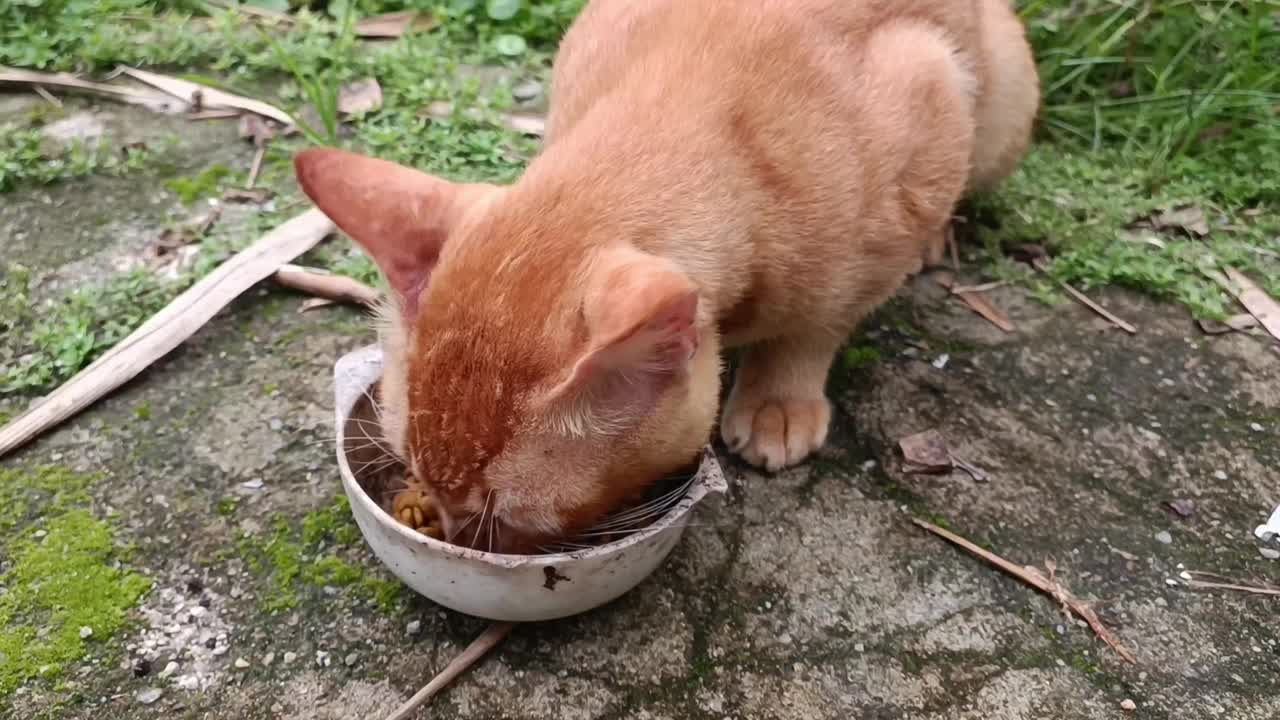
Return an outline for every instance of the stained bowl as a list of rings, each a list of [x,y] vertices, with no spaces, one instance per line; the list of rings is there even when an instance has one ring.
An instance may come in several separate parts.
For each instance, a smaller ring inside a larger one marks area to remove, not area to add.
[[[436,603],[470,615],[500,621],[540,621],[574,615],[603,605],[626,593],[655,571],[679,541],[695,506],[710,493],[724,493],[728,487],[712,449],[704,449],[698,467],[683,492],[666,513],[646,527],[613,542],[571,552],[536,555],[507,555],[470,549],[427,537],[397,522],[373,496],[378,494],[376,475],[353,471],[352,456],[356,449],[369,447],[365,434],[373,420],[371,397],[382,372],[382,350],[372,345],[343,356],[335,365],[335,380],[337,457],[346,495],[359,529],[376,556],[405,584]]]

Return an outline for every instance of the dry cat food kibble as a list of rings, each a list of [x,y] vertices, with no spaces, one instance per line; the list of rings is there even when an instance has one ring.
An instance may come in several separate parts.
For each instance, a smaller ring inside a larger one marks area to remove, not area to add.
[[[404,480],[405,487],[396,493],[392,501],[392,515],[402,524],[422,534],[437,540],[443,539],[443,532],[439,517],[428,493],[415,478],[409,477]]]

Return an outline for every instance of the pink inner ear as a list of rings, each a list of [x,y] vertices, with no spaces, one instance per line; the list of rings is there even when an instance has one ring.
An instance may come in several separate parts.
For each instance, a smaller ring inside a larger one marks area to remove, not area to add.
[[[569,379],[554,394],[574,394],[585,398],[595,412],[611,417],[636,417],[652,410],[665,390],[686,370],[698,346],[696,319],[698,294],[685,277],[664,273],[646,283],[621,283],[599,301],[616,303],[594,332],[604,336],[592,341],[592,349],[576,364]]]
[[[414,317],[420,293],[425,287],[456,217],[459,186],[396,164],[332,148],[311,148],[295,156],[295,171],[302,188],[318,207],[369,254],[385,275],[407,318]]]

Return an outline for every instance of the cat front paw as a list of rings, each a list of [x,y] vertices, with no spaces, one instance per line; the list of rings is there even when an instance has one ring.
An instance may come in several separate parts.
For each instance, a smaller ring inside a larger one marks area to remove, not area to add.
[[[831,418],[831,405],[825,397],[807,398],[770,398],[755,401],[735,395],[730,397],[721,422],[721,436],[727,446],[751,464],[773,472],[801,462],[825,443]]]

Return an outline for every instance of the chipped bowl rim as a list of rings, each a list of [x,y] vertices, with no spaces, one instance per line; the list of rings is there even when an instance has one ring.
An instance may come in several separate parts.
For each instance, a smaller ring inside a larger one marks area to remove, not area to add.
[[[429,537],[404,526],[374,501],[356,479],[350,467],[344,448],[349,417],[359,400],[381,376],[383,353],[379,345],[369,345],[342,356],[334,367],[336,432],[335,442],[337,459],[348,499],[358,502],[382,524],[391,527],[404,540],[428,548],[435,553],[507,569],[531,566],[560,566],[569,561],[598,559],[621,553],[629,548],[656,540],[663,532],[674,527],[682,532],[685,519],[696,505],[710,493],[725,494],[728,488],[722,469],[710,444],[702,449],[698,468],[688,483],[685,493],[666,513],[646,527],[620,539],[586,549],[569,552],[532,555],[503,554],[471,549]]]

